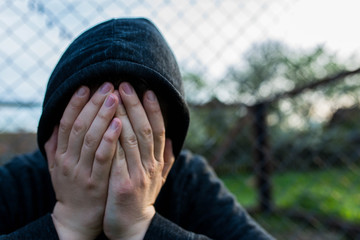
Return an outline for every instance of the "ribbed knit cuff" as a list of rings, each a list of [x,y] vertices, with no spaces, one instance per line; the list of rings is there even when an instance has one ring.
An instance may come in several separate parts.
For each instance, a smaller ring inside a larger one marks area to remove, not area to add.
[[[59,240],[55,227],[52,220],[51,214],[48,214],[32,222],[25,226],[10,234],[5,236],[5,238],[0,237],[0,239],[15,240],[15,239],[28,240]]]

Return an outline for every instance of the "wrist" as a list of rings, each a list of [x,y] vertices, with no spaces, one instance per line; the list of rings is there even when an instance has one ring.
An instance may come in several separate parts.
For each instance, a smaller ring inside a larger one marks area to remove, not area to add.
[[[70,216],[66,217],[66,216],[70,214],[64,214],[66,211],[57,203],[55,206],[53,213],[51,215],[57,233],[60,240],[91,240],[96,238],[98,234],[97,232],[93,231],[91,231],[91,228],[82,228],[76,225],[75,222],[71,221]]]
[[[106,236],[111,240],[140,240],[144,239],[146,233],[155,214],[155,209],[153,212],[149,213],[147,217],[133,224],[126,229],[127,230],[121,233],[122,234],[118,234],[115,236]]]
[[[65,226],[59,221],[58,221],[54,215],[53,213],[52,215],[52,219],[56,230],[59,238],[61,240],[84,240],[91,239]]]

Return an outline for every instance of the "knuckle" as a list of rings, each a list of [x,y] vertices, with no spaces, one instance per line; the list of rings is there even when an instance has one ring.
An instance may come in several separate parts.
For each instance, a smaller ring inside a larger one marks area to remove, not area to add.
[[[160,106],[159,107],[158,103],[155,103],[155,102],[148,107],[150,107],[150,111],[155,114],[162,114]]]
[[[104,164],[108,161],[109,157],[108,154],[97,151],[95,154],[95,161],[102,165],[103,164]]]
[[[133,97],[129,99],[128,103],[129,107],[136,107],[141,105],[140,100],[139,101],[138,97]]]
[[[110,117],[110,115],[108,111],[99,111],[98,115],[97,116],[100,120],[105,121],[107,121]]]
[[[152,178],[156,175],[157,171],[157,166],[156,168],[155,164],[151,163],[152,164],[148,164],[147,168],[147,172],[150,178]]]
[[[76,120],[75,121],[72,128],[75,135],[79,135],[83,133],[85,131],[86,127],[83,121],[82,121],[78,119]]]
[[[97,146],[97,141],[98,143],[97,137],[90,133],[87,133],[85,136],[84,141],[84,145],[89,149],[93,148]]]
[[[122,196],[131,195],[134,191],[135,187],[133,183],[130,179],[125,179],[127,180],[123,180],[120,184],[120,181],[115,188],[115,194],[118,196]]]
[[[71,174],[72,168],[72,167],[69,160],[66,160],[62,161],[62,164],[61,171],[64,176],[69,176]]]
[[[164,127],[160,127],[162,128],[158,129],[153,133],[156,138],[163,139],[165,138],[165,133],[166,135],[165,129]]]
[[[141,137],[142,138],[146,140],[152,140],[153,132],[152,134],[152,129],[148,126],[144,126],[139,132],[139,133]]]
[[[108,143],[110,143],[110,144],[115,142],[116,140],[115,135],[108,132],[106,132],[103,137],[103,140]]]
[[[84,104],[81,98],[77,97],[76,98],[71,100],[68,106],[73,109],[76,110],[83,107],[83,103]]]
[[[134,186],[130,179],[128,180],[123,182],[121,188],[121,193],[123,194],[127,194],[133,192],[134,188]]]
[[[145,105],[146,110],[149,114],[162,116],[162,112],[160,106],[159,107],[158,103],[152,102],[154,103],[148,103],[148,101]]]
[[[162,170],[163,168],[164,170],[165,165],[164,161],[159,161],[158,163],[157,161],[158,167],[158,168]]]
[[[124,143],[129,147],[137,147],[138,143],[137,142],[137,138],[135,134],[132,134],[130,135],[126,137],[125,136]]]
[[[91,190],[95,189],[97,186],[96,180],[95,182],[92,178],[88,178],[85,183],[85,185],[86,189]]]
[[[59,131],[62,132],[66,132],[70,130],[72,126],[71,127],[71,123],[65,118],[62,118],[60,121],[59,127]]]
[[[172,166],[174,164],[175,160],[174,156],[173,158],[172,156],[171,158],[167,160],[166,164]],[[164,164],[165,164],[165,163],[164,162]]]
[[[100,106],[104,100],[105,99],[98,96],[95,94],[94,95],[90,100],[91,104],[92,104],[96,106]]]
[[[138,186],[143,189],[146,188],[147,184],[147,180],[144,174],[140,174],[140,175],[137,182],[138,182]]]

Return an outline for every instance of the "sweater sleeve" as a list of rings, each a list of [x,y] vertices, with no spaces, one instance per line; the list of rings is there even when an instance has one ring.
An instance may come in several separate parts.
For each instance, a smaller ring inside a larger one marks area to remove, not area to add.
[[[58,239],[56,231],[50,214],[55,203],[55,196],[53,191],[49,174],[47,168],[46,162],[39,151],[37,151],[31,154],[19,156],[15,158],[6,164],[0,167],[0,239]]]
[[[169,176],[170,184],[166,186],[159,200],[159,206],[167,205],[165,211],[161,206],[159,209],[160,214],[156,214],[144,239],[197,239],[266,240],[274,239],[251,218],[243,207],[236,201],[234,196],[230,193],[205,160],[187,153],[184,157],[177,160]]]
[[[182,228],[174,223],[163,217],[157,213],[156,213],[154,217],[144,238],[144,240],[166,239],[179,240],[190,240],[188,239],[204,240],[209,239],[209,238],[203,235],[197,234],[195,234]]]
[[[15,240],[19,239],[26,240],[39,240],[44,239],[53,240],[57,240],[59,239],[50,214],[46,214],[46,215],[40,218],[9,234],[5,235],[0,235],[0,240]]]

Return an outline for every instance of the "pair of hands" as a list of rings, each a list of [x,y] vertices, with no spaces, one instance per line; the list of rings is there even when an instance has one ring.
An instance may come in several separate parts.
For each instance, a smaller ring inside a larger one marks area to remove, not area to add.
[[[74,94],[64,112],[59,125],[45,145],[51,178],[56,195],[57,201],[52,214],[54,224],[60,239],[95,239],[103,230],[108,239],[139,239],[143,238],[155,213],[154,203],[174,161],[171,141],[165,138],[165,127],[159,104],[155,95],[152,91],[146,91],[143,98],[143,106],[130,83],[120,83],[119,89],[115,90],[112,84],[104,83],[91,97],[89,88],[83,86]]]

